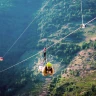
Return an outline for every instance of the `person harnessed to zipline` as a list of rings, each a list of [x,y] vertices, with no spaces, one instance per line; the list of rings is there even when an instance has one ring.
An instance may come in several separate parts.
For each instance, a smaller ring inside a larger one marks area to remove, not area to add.
[[[45,49],[44,47],[43,52],[44,57],[43,62],[40,63],[39,67],[39,71],[41,71],[43,76],[52,75],[54,74],[54,70],[52,64],[51,63],[46,61],[46,47]],[[46,65],[44,65],[45,62]]]
[[[44,58],[45,63],[46,61],[46,46],[43,50]]]

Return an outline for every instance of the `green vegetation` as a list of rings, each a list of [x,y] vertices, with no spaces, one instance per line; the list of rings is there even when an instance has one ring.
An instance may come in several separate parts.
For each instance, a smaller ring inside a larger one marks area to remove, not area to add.
[[[62,62],[61,63],[61,64],[65,64],[65,65],[69,64],[69,63],[77,53],[78,52],[79,52],[81,48],[79,47],[81,46],[77,46],[79,45],[68,43],[70,44],[64,44],[60,43],[62,44],[57,44],[57,46],[53,46],[51,49],[50,47],[49,54],[53,54],[51,55],[56,56],[56,59]]]
[[[96,76],[96,70],[95,72],[88,75],[83,78],[77,77],[75,77],[63,78],[59,76],[59,77],[54,78],[52,82],[49,87],[50,94],[47,96],[59,96],[57,95],[62,96],[95,96],[96,94],[96,85],[95,78],[96,80],[95,74]]]
[[[79,73],[83,71],[83,67],[81,71],[79,69],[73,70],[69,69],[71,70],[67,71],[67,69],[61,71],[61,75],[59,75],[53,79],[49,87],[48,86],[50,93],[48,96],[59,96],[57,95],[64,96],[95,96],[96,94],[96,51],[95,51],[92,53],[89,52],[88,54],[92,57],[89,58],[93,60],[86,62],[88,61],[85,61],[81,64],[84,65],[85,70],[84,68],[85,71],[86,69],[85,67],[89,64],[91,65],[90,70],[93,70],[93,72],[90,71],[89,73],[82,77],[82,76],[79,75],[82,73]],[[82,43],[82,44],[81,48],[80,45],[78,48],[82,50],[82,49],[85,50],[90,49],[90,48],[94,50],[96,50],[95,47],[96,41],[89,41],[91,42],[86,42]],[[66,74],[68,75],[65,77],[63,77],[62,74]],[[62,55],[62,51],[61,53],[58,55]],[[63,47],[60,48],[64,49],[64,45]],[[74,47],[73,50],[75,47],[74,45]],[[75,48],[77,49],[77,47]],[[68,72],[69,74],[67,74]],[[75,65],[74,66],[75,68]]]
[[[87,49],[92,48],[96,50],[96,41],[91,41],[90,39],[90,42],[83,42],[82,47],[82,49]]]

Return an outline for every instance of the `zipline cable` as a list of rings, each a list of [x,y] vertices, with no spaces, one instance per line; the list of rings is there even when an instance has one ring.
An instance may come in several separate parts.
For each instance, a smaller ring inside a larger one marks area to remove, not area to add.
[[[26,31],[34,21],[38,16],[38,14],[34,19],[33,21],[32,19],[32,21],[26,28],[15,41],[12,45],[8,50],[7,52],[6,50],[6,52],[3,57],[3,59],[6,55],[12,48],[17,42]]]
[[[81,1],[81,13],[82,23],[83,25],[83,17],[82,6],[82,0]]]
[[[43,50],[39,52],[23,60],[7,68],[2,70],[1,72],[0,70],[0,74],[1,73],[9,69],[11,69],[11,68],[16,66],[24,62],[37,55],[41,53],[42,51],[43,53]],[[60,41],[53,44],[46,49],[48,49],[52,47],[54,45],[60,42],[61,42],[61,40],[65,39],[65,38],[74,33],[78,30],[80,29],[80,27],[78,28],[74,31],[70,33],[60,40]],[[96,17],[86,23],[86,25],[95,20],[96,18]]]
[[[84,24],[86,25],[95,20],[96,18],[96,17],[86,23]]]
[[[0,72],[0,73],[5,71],[9,69],[22,63],[35,56],[41,53],[42,51],[43,53],[43,50],[39,52],[38,53],[31,56],[26,59],[23,60],[7,68],[1,71]],[[79,28],[69,34],[64,37],[64,39],[73,33],[74,33],[81,28],[79,26]],[[47,46],[47,50],[57,43],[59,43],[61,40],[59,42],[55,42],[55,43],[48,47]],[[63,39],[63,38],[62,37],[62,39]]]
[[[60,41],[56,42],[47,48],[48,49],[57,43],[61,42],[63,40],[70,35],[74,33],[78,30],[80,29],[80,27],[78,28],[74,31],[65,36],[64,38],[60,39]]]
[[[26,31],[36,19],[38,16],[39,18],[40,13],[43,11],[44,7],[48,4],[50,0],[46,3],[45,4],[41,9],[39,13],[39,15],[35,16],[35,17],[28,25],[24,30],[15,41],[11,46],[6,52],[3,56],[3,59],[7,54],[17,42]]]

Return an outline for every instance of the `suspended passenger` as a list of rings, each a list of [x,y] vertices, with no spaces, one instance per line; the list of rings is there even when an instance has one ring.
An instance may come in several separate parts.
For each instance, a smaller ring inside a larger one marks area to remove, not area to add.
[[[81,24],[81,28],[85,28],[87,26],[85,24]]]
[[[44,76],[53,75],[54,74],[54,70],[52,64],[49,62],[43,67],[42,72],[43,77]]]
[[[0,57],[0,61],[3,61],[3,57]]]
[[[44,48],[43,50],[44,58],[45,63],[46,61],[46,48]]]

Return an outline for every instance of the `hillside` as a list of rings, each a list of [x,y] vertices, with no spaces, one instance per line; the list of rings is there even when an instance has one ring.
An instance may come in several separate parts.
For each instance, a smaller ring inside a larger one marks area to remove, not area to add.
[[[52,44],[56,43],[55,45],[48,49],[47,53],[49,57],[48,58],[49,61],[52,61],[49,59],[50,55],[52,55],[54,59],[52,62],[54,67],[56,63],[55,64],[56,60],[60,66],[56,68],[60,69],[58,70],[56,70],[55,77],[54,76],[52,82],[49,86],[48,96],[94,96],[96,95],[95,91],[96,89],[96,85],[95,81],[96,77],[96,63],[95,57],[96,47],[95,41],[96,35],[96,20],[92,21],[94,22],[89,23],[85,29],[81,29],[72,34],[63,40],[64,36],[68,35],[70,33],[79,27],[80,27],[81,21],[81,14],[80,1],[75,0],[75,1],[72,2],[71,0],[67,1],[68,0],[52,0],[52,1],[44,10],[40,19],[38,22],[39,22],[39,27],[38,31],[41,33],[40,36],[41,37],[38,43],[39,48],[43,48],[45,44],[45,46],[49,46]],[[94,8],[96,7],[95,2],[95,0],[91,0],[89,1],[85,0],[83,1],[83,5],[84,23],[85,23],[94,18],[96,14],[96,10]],[[82,55],[78,54],[83,52],[84,54]],[[59,75],[56,74],[60,73],[59,74]]]
[[[61,75],[57,76],[59,77],[54,78],[49,87],[50,95],[47,96],[59,96],[57,95],[64,96],[95,96],[96,94],[96,50],[92,49],[87,48],[89,49],[85,50],[83,50],[79,52],[77,56],[75,56],[73,60],[70,63],[68,67],[61,72]]]

